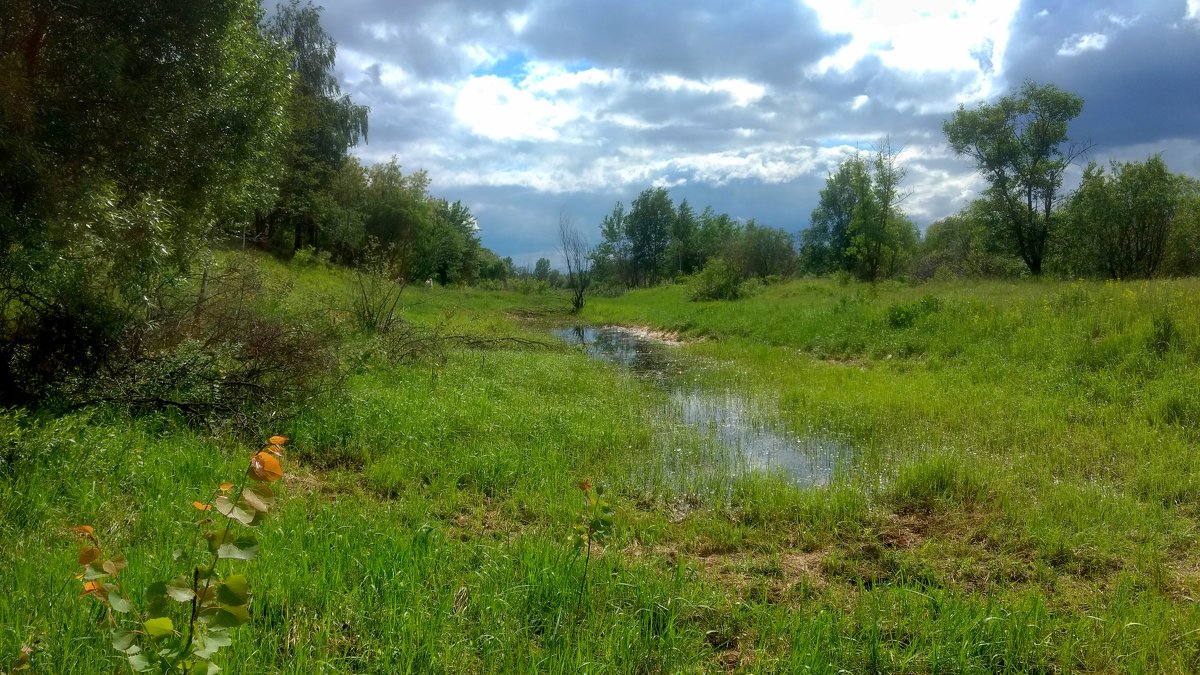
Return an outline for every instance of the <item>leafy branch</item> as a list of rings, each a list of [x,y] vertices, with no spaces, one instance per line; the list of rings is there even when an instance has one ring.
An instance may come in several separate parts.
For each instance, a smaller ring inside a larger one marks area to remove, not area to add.
[[[238,484],[222,482],[207,502],[193,501],[192,506],[204,516],[197,523],[189,560],[194,560],[203,540],[207,551],[187,572],[170,581],[152,583],[145,593],[145,608],[133,604],[119,577],[129,562],[121,555],[107,557],[92,525],[81,525],[72,529],[82,539],[78,559],[82,572],[76,576],[83,583],[81,596],[90,596],[103,605],[114,648],[124,654],[133,672],[186,673],[190,675],[211,675],[219,670],[211,659],[221,648],[232,644],[229,630],[249,621],[250,588],[245,574],[221,572],[219,562],[255,560],[260,546],[253,532],[240,529],[258,525],[275,505],[275,495],[269,484],[284,476],[280,460],[287,437],[271,436],[266,446],[252,455],[246,472]],[[209,514],[214,511],[225,519],[216,523]]]

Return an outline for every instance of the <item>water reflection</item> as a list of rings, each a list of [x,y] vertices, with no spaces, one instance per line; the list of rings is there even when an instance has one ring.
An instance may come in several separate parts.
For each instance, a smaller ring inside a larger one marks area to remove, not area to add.
[[[708,435],[727,451],[730,465],[736,469],[783,473],[790,479],[802,485],[817,485],[827,483],[839,465],[849,457],[853,449],[839,442],[821,438],[792,436],[776,429],[766,422],[772,416],[756,408],[744,398],[727,392],[721,393],[705,390],[687,379],[687,365],[669,347],[619,327],[591,327],[577,326],[554,331],[559,338],[582,346],[590,356],[619,365],[655,382],[672,393],[672,410],[665,412]]]

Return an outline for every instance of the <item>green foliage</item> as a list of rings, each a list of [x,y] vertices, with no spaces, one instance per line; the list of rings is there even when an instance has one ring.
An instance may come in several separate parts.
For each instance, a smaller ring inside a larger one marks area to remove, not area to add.
[[[0,101],[0,259],[0,381],[9,382],[66,381],[89,377],[117,345],[116,335],[143,318],[159,292],[177,285],[217,231],[270,203],[289,121],[281,112],[289,90],[284,50],[259,34],[260,5],[244,0],[225,0],[195,7],[155,1],[140,7],[138,22],[100,3],[42,8],[23,2],[4,9],[0,48],[5,94]],[[80,356],[66,357],[32,346],[32,341],[58,334],[65,328],[75,335],[69,349]],[[11,403],[41,398],[36,390],[4,385],[0,397]]]
[[[1112,162],[1108,176],[1102,167],[1093,162],[1086,167],[1081,184],[1069,201],[1061,257],[1065,268],[1074,276],[1104,275],[1110,278],[1146,278],[1156,275],[1166,255],[1186,182],[1169,172],[1161,157],[1155,155],[1143,162]]]
[[[582,607],[582,603],[588,580],[589,566],[592,550],[595,545],[603,546],[612,526],[615,513],[611,505],[604,497],[604,490],[602,486],[592,486],[590,480],[584,480],[578,485],[583,495],[583,504],[577,516],[570,539],[572,546],[577,550],[584,550],[584,569],[581,578],[577,603],[577,613]]]
[[[733,266],[722,258],[718,257],[708,260],[703,269],[692,277],[690,284],[690,298],[695,301],[714,300],[735,300],[742,296],[741,277]]]
[[[899,188],[905,174],[889,141],[884,140],[871,159],[857,153],[844,160],[836,173],[829,175],[818,206],[813,212],[811,225],[801,236],[801,263],[808,272],[818,274],[837,270],[852,271],[862,280],[875,281],[900,274],[906,270],[919,239],[915,226],[900,212],[899,203],[904,197]]]
[[[257,558],[259,543],[252,533],[238,534],[239,528],[259,525],[271,510],[277,498],[268,484],[284,477],[279,458],[287,438],[273,435],[265,448],[252,455],[245,477],[238,485],[224,481],[214,492],[208,503],[196,501],[191,505],[203,515],[215,511],[226,519],[217,523],[207,516],[197,521],[194,540],[186,553],[180,550],[173,557],[191,567],[189,572],[171,580],[152,583],[143,596],[144,607],[135,606],[120,577],[129,562],[121,554],[107,557],[93,527],[85,524],[72,529],[83,540],[77,559],[83,571],[76,577],[83,581],[82,596],[91,596],[104,607],[105,618],[111,629],[112,648],[123,654],[134,672],[216,673],[219,669],[211,660],[221,649],[233,644],[229,630],[249,622],[250,589],[246,575],[226,571],[221,561],[251,561]],[[207,552],[200,551],[200,540],[206,541]]]
[[[972,111],[961,105],[951,120],[944,122],[943,130],[954,153],[971,158],[989,186],[985,196],[994,216],[987,222],[996,224],[995,237],[1005,243],[1006,248],[1021,257],[1032,275],[1040,275],[1048,244],[1053,238],[1058,215],[1055,211],[1065,170],[1087,148],[1070,145],[1067,129],[1069,122],[1081,113],[1084,100],[1051,84],[1042,85],[1026,80],[1018,94],[1003,97],[993,104],[981,104]]]
[[[316,247],[344,246],[353,239],[345,202],[340,204],[335,186],[339,172],[346,163],[348,149],[367,137],[368,109],[352,102],[348,96],[342,95],[334,71],[336,43],[320,24],[321,8],[307,1],[291,0],[286,4],[281,4],[266,27],[267,34],[287,49],[293,85],[287,113],[292,127],[286,151],[286,170],[280,183],[278,200],[259,224],[258,237],[281,244],[284,237],[291,237],[286,248],[295,252],[307,244]],[[335,239],[324,227],[326,222],[338,223],[343,226]]]
[[[886,323],[890,328],[899,329],[911,327],[922,318],[938,312],[942,307],[941,299],[931,295],[926,295],[916,302],[910,303],[900,303],[889,306],[886,312]]]

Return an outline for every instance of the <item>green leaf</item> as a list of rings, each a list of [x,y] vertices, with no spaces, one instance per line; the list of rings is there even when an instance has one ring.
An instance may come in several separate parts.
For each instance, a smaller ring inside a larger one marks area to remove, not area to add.
[[[263,513],[268,512],[274,504],[275,500],[274,494],[270,487],[266,485],[256,485],[242,493],[242,502],[255,511]]]
[[[217,596],[221,603],[228,605],[245,605],[249,600],[249,587],[247,578],[243,575],[239,574],[234,574],[229,576],[217,589]]]
[[[234,540],[235,536],[233,532],[225,529],[220,529],[207,532],[204,537],[208,540],[210,552],[217,554],[221,546]]]
[[[219,671],[219,667],[212,663],[205,660],[196,660],[188,671],[188,675],[213,675]]]
[[[109,605],[113,611],[120,613],[129,613],[132,608],[130,602],[112,589],[110,589],[107,594],[107,598]]]
[[[94,580],[104,578],[110,575],[99,569],[94,568],[90,565],[84,569],[83,580]]]
[[[166,582],[155,582],[149,586],[146,593],[147,611],[148,616],[153,617],[158,617],[165,616],[172,611],[173,605],[171,599],[166,590]]]
[[[148,636],[152,639],[156,641],[171,635],[174,633],[174,626],[172,620],[168,617],[158,617],[147,620],[142,624]]]
[[[253,535],[243,535],[231,543],[224,543],[218,549],[217,553],[220,558],[236,560],[253,560],[257,558],[259,545],[256,539]]]
[[[153,669],[153,666],[149,659],[143,654],[131,654],[127,658],[132,669],[136,672],[148,672]]]
[[[220,495],[214,500],[213,504],[216,510],[223,515],[244,524],[248,525],[254,520],[255,514],[253,510],[248,511],[235,504],[225,495]]]
[[[112,634],[112,645],[117,651],[124,652],[129,652],[131,648],[136,649],[136,634],[132,632],[121,629],[115,629]]]
[[[212,614],[208,625],[220,628],[230,628],[239,626],[249,621],[249,617],[248,608],[244,605],[226,605],[221,607]]]
[[[196,637],[193,647],[193,654],[200,659],[208,659],[216,653],[223,647],[229,646],[232,642],[227,630],[223,628],[210,628],[205,635]]]
[[[165,586],[165,593],[172,599],[178,602],[190,602],[195,596],[191,580],[184,577],[179,577],[174,580]]]

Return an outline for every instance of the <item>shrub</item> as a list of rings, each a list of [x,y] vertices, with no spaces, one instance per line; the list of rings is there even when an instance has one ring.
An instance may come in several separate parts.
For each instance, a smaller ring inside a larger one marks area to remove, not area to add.
[[[742,296],[741,278],[732,265],[720,257],[710,259],[701,271],[694,276],[691,282],[690,298],[695,301],[714,300],[734,300]]]
[[[914,303],[904,304],[893,304],[886,311],[886,323],[890,328],[899,329],[911,327],[920,319],[937,312],[942,308],[941,300],[931,295],[927,295]]]

